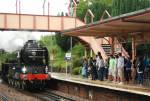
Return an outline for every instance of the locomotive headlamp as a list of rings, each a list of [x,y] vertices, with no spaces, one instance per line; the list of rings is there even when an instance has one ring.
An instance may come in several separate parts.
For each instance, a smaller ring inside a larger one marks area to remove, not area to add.
[[[27,72],[27,70],[25,66],[22,68],[22,72],[25,73]]]
[[[34,56],[36,56],[36,52],[33,51],[31,54]]]

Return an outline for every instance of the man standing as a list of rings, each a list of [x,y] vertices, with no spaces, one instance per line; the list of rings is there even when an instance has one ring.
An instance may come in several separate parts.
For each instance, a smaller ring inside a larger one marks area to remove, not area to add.
[[[124,71],[124,58],[123,58],[121,53],[117,54],[119,55],[117,66],[118,70],[118,76],[120,80],[120,83],[118,84],[123,84],[123,80],[124,76],[123,78],[124,73],[123,75]]]
[[[101,81],[103,81],[104,77],[104,62],[100,53],[98,51],[98,55],[96,61],[97,59],[96,64],[98,68],[98,79]]]

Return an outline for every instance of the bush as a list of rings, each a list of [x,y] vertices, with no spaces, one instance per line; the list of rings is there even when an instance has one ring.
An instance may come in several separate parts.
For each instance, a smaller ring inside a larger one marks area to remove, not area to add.
[[[74,75],[79,75],[81,70],[81,68],[79,67],[75,67],[72,72]]]
[[[74,67],[78,67],[82,66],[82,62],[81,58],[77,58],[76,56],[76,59],[73,59],[73,65]]]

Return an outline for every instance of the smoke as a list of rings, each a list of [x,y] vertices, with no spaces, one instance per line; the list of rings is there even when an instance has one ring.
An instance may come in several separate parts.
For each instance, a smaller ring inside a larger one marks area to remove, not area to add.
[[[0,49],[3,49],[8,52],[12,52],[16,50],[18,50],[23,47],[24,43],[28,40],[40,40],[40,37],[48,34],[46,34],[45,32],[45,34],[41,32],[40,33],[38,32],[21,32],[17,31],[19,32],[15,31],[3,31],[5,32],[0,32]],[[51,33],[47,33],[49,34]]]

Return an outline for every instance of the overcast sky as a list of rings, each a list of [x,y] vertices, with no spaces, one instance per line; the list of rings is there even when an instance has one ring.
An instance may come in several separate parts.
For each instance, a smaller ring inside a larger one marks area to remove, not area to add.
[[[19,47],[23,46],[23,43],[29,39],[35,39],[39,40],[42,35],[46,35],[51,33],[41,32],[25,32],[7,31],[0,31],[0,48],[3,48],[8,51],[13,51]],[[43,4],[44,0],[20,0],[21,12],[23,14],[35,14],[42,15],[43,13]],[[50,15],[57,15],[57,14],[62,12],[68,13],[68,10],[69,0],[45,0],[45,14],[48,14],[48,1],[50,4]],[[0,0],[0,13],[16,13],[16,4],[16,0]],[[19,1],[18,3],[17,5],[19,5]],[[19,12],[19,9],[18,10]]]

